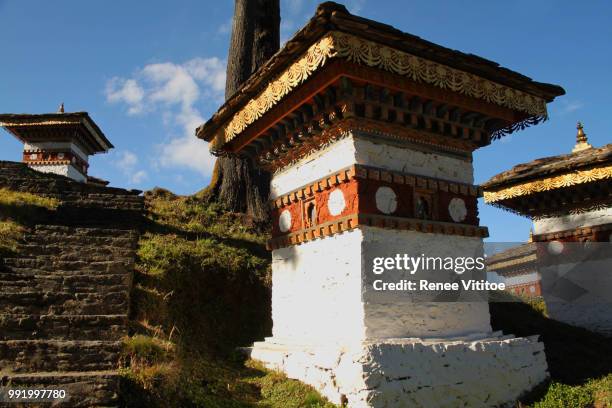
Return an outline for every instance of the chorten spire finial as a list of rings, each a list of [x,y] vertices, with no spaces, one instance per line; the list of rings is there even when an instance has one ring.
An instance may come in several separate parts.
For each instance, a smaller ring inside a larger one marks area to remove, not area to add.
[[[583,124],[579,121],[577,124],[577,129],[576,144],[572,151],[574,154],[574,152],[578,152],[586,149],[593,148],[591,147],[593,146],[588,143],[587,136],[584,132],[583,128]]]
[[[58,113],[62,113],[66,112],[64,110],[64,103],[62,102],[59,107],[58,109]]]

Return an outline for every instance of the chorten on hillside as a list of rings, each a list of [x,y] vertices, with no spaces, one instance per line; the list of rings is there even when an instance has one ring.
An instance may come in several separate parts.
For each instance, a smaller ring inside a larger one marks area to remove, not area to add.
[[[197,136],[209,142],[214,154],[247,157],[257,166],[272,173],[270,202],[273,233],[268,245],[272,252],[272,336],[254,344],[250,356],[313,386],[336,403],[348,403],[349,407],[450,406],[499,406],[515,400],[548,377],[543,345],[534,338],[516,338],[492,331],[487,301],[416,300],[398,293],[376,291],[371,261],[377,257],[401,254],[458,257],[483,256],[483,238],[489,234],[479,223],[477,204],[480,189],[473,184],[472,152],[505,135],[547,119],[546,104],[565,92],[560,87],[536,82],[480,57],[451,50],[371,20],[351,15],[344,6],[328,1],[319,6],[314,17],[238,90],[208,122],[197,128]],[[405,276],[396,270],[384,273],[386,282],[398,282]]]
[[[493,272],[503,278],[507,291],[515,295],[525,297],[537,297],[541,296],[541,279],[537,265],[537,246],[532,241],[524,244],[514,247],[487,257],[487,268],[488,272]]]
[[[23,162],[33,169],[43,172],[64,175],[77,181],[99,185],[108,185],[107,181],[88,176],[89,156],[95,154],[108,152],[113,146],[87,112],[64,112],[64,106],[62,103],[57,113],[35,114],[0,114],[0,125],[24,143],[23,156]]]
[[[533,241],[537,244],[538,268],[541,278],[542,293],[550,317],[575,325],[612,335],[612,277],[610,273],[612,254],[609,244],[612,240],[612,143],[598,148],[590,145],[580,121],[577,126],[576,144],[571,153],[538,159],[528,163],[518,165],[493,177],[483,185],[485,202],[531,218],[534,230]]]

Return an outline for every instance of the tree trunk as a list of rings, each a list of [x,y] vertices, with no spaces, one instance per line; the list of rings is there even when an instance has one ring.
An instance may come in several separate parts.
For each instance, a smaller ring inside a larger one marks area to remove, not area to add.
[[[232,96],[249,77],[278,50],[280,41],[280,13],[279,0],[235,0],[235,9],[228,57],[225,95],[226,99]],[[266,206],[269,190],[269,174],[256,168],[250,160],[234,157],[219,157],[216,162],[210,186],[206,189],[210,199],[217,201],[229,211],[246,213],[259,222],[268,220],[268,212]]]

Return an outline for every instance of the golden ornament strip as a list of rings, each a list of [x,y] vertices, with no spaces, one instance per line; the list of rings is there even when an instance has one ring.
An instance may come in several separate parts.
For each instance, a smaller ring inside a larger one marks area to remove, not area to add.
[[[516,259],[505,261],[495,262],[487,265],[490,271],[496,271],[497,269],[501,269],[506,267],[519,265],[532,262],[537,261],[537,256],[535,253],[527,256],[521,257]]]
[[[236,113],[225,127],[223,141],[217,140],[215,144],[219,146],[232,140],[274,106],[284,97],[311,76],[333,58],[340,58],[359,64],[382,69],[389,72],[405,76],[417,82],[425,83],[512,109],[543,117],[547,115],[545,100],[532,95],[456,69],[351,35],[338,32],[331,32],[309,48],[301,58],[270,82],[264,90],[246,104],[241,110]]]
[[[38,126],[44,126],[61,125],[80,124],[80,119],[69,121],[56,121],[22,122],[0,122],[0,126],[9,128],[10,127],[15,127]]]
[[[512,198],[531,194],[541,192],[553,190],[605,179],[612,178],[612,166],[597,168],[565,174],[557,176],[520,184],[496,191],[484,191],[484,200],[488,203],[492,203]]]

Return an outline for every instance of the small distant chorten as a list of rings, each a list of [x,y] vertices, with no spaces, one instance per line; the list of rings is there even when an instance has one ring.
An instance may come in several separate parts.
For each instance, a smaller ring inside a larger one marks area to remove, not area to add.
[[[108,152],[113,146],[87,112],[65,112],[63,102],[56,113],[36,114],[0,114],[0,125],[24,143],[23,162],[33,169],[43,172],[63,175],[80,182],[99,185],[108,185],[107,181],[88,176],[89,156],[95,154]]]
[[[531,218],[534,222],[533,241],[537,242],[557,240],[572,241],[608,241],[612,226],[612,203],[611,198],[612,180],[612,144],[597,148],[589,144],[582,123],[578,121],[577,128],[576,144],[570,154],[541,158],[528,163],[520,164],[507,171],[498,174],[482,185],[485,202]]]
[[[598,248],[605,248],[603,243],[612,242],[612,143],[601,147],[592,147],[588,142],[582,124],[578,122],[577,141],[572,153],[539,159],[516,166],[508,171],[498,174],[482,185],[485,202],[531,218],[534,229],[531,243],[524,247],[537,246],[537,270],[540,276],[540,287],[550,318],[606,334],[612,334],[612,299],[609,295],[612,284],[612,277],[609,273],[609,249],[602,250],[602,259],[591,254]],[[497,266],[492,265],[504,273],[519,274],[516,259],[511,270],[507,265],[511,254],[506,254],[504,259],[497,259]],[[527,264],[532,270],[534,261]],[[602,266],[603,259],[608,263]]]
[[[489,272],[494,272],[499,276],[503,277],[507,291],[519,296],[534,297],[541,296],[541,277],[537,268],[537,246],[532,241],[532,236],[530,233],[530,239],[527,243],[487,257],[487,268]]]

